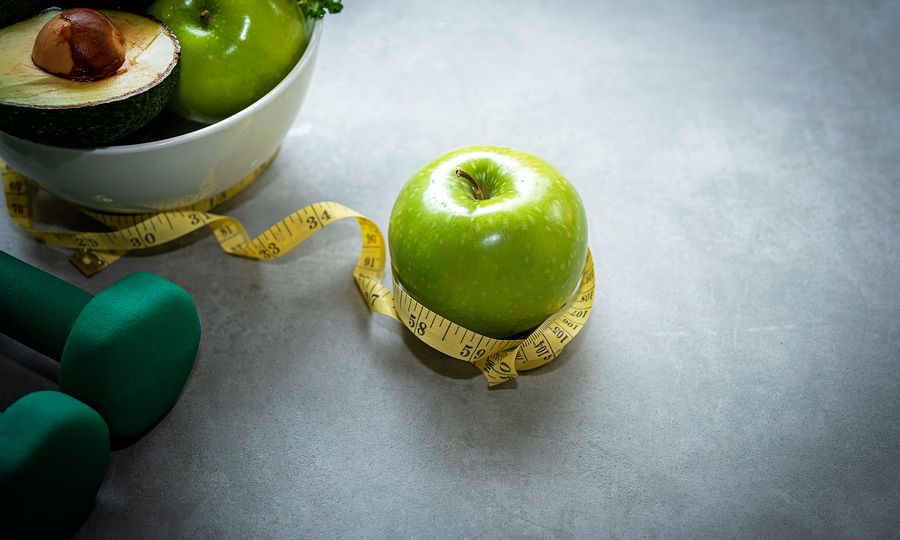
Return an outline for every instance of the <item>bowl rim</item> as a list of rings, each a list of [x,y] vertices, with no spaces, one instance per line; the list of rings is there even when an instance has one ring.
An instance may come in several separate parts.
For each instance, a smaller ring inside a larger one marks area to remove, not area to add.
[[[285,88],[294,82],[299,76],[311,59],[320,39],[323,23],[322,19],[308,21],[313,26],[310,39],[303,54],[291,70],[278,84],[263,96],[247,107],[226,118],[188,133],[151,142],[80,149],[60,147],[27,141],[31,144],[52,148],[68,150],[74,150],[97,155],[107,155],[128,154],[149,151],[154,151],[189,142],[226,129],[252,115],[259,109],[263,107]],[[3,133],[5,137],[18,138],[7,133]]]

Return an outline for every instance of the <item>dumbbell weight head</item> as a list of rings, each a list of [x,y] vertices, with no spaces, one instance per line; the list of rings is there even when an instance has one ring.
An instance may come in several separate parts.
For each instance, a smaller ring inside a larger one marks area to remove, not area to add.
[[[200,325],[194,302],[184,290],[169,281],[149,273],[136,273],[126,277],[101,292],[88,303],[77,317],[62,352],[59,379],[60,390],[73,396],[94,408],[107,422],[114,438],[128,438],[146,430],[173,406],[191,371],[199,345]]]
[[[87,405],[67,395],[54,391],[43,391],[25,395],[0,415],[0,527],[7,538],[44,538],[67,537],[73,534],[91,509],[108,467],[110,457],[108,428],[102,417]]]

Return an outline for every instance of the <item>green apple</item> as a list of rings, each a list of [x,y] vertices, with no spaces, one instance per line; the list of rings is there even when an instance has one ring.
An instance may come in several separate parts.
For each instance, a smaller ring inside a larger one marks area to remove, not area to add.
[[[279,83],[293,67],[305,49],[308,40],[305,20],[296,0],[156,0],[147,11],[169,26],[181,42],[181,69],[180,78],[170,105],[174,111],[191,120],[211,123],[232,115],[256,101]]]
[[[413,176],[402,189],[393,207],[389,225],[389,245],[392,269],[396,278],[412,297],[444,318],[490,337],[508,337],[533,328],[565,304],[577,285],[587,254],[587,223],[582,201],[570,182],[555,168],[540,158],[521,151],[497,147],[480,146],[456,150],[434,160]]]

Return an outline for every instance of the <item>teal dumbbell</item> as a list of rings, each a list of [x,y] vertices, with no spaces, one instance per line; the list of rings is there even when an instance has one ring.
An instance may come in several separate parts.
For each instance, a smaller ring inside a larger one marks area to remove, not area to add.
[[[0,415],[0,529],[5,538],[65,538],[73,534],[93,507],[95,498],[106,474],[110,458],[109,431],[106,423],[97,412],[74,398],[56,391],[40,391],[25,396],[14,403]]]
[[[92,407],[106,420],[112,438],[128,438],[145,431],[173,406],[185,383],[194,363],[200,339],[200,323],[194,303],[184,290],[163,278],[147,273],[136,273],[123,278],[95,296],[0,251],[0,332],[60,362],[59,389]]]

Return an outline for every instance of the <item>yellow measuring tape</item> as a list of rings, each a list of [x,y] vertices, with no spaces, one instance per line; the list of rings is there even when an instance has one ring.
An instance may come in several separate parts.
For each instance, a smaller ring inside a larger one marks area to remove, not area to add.
[[[592,310],[594,291],[594,268],[590,251],[587,256],[578,289],[566,304],[524,339],[495,339],[471,331],[440,316],[412,298],[394,278],[393,283],[395,294],[382,285],[386,261],[386,244],[380,230],[375,223],[352,209],[335,202],[314,203],[287,216],[256,237],[251,238],[241,223],[230,217],[209,213],[210,209],[230,199],[251,184],[271,162],[274,155],[256,170],[231,188],[214,197],[177,210],[143,214],[111,214],[79,209],[88,216],[111,228],[112,232],[62,232],[38,230],[34,225],[32,211],[35,185],[0,161],[6,206],[12,220],[29,234],[50,245],[77,249],[70,259],[85,275],[92,275],[132,250],[149,248],[167,243],[203,227],[209,227],[226,253],[251,259],[266,260],[279,258],[331,223],[354,217],[360,228],[362,248],[352,275],[370,310],[397,319],[422,341],[444,354],[473,364],[480,369],[492,386],[516,377],[519,371],[536,368],[553,360],[584,326]]]

